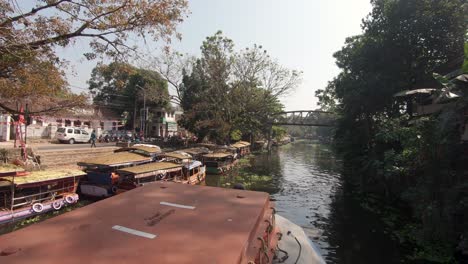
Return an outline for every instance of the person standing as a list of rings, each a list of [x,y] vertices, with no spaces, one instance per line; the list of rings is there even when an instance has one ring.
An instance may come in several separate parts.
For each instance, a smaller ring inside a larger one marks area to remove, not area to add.
[[[90,140],[91,142],[91,149],[93,146],[96,147],[96,135],[94,129],[91,134]]]

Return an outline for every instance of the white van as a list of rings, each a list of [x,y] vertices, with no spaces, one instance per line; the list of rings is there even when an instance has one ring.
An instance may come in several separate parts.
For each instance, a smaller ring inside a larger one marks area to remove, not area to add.
[[[64,143],[74,144],[76,142],[83,142],[85,143],[90,141],[90,137],[91,137],[90,133],[85,130],[81,128],[73,127],[61,127],[57,129],[56,138],[57,138],[59,142]]]

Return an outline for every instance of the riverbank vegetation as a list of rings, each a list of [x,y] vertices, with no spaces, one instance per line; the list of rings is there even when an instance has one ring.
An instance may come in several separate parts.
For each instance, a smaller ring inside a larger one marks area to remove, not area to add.
[[[466,56],[464,61],[464,52],[467,48],[467,7],[464,1],[456,0],[439,1],[417,0],[404,1],[374,0],[372,12],[362,21],[363,34],[348,38],[343,48],[334,55],[337,64],[341,71],[326,88],[317,92],[322,108],[336,112],[340,116],[334,136],[336,149],[342,155],[346,172],[346,181],[353,183],[365,196],[376,195],[386,203],[408,212],[411,220],[406,226],[399,226],[393,221],[392,231],[416,246],[413,258],[436,262],[468,261],[468,163],[467,142],[462,140],[467,121],[468,91],[466,80]],[[387,220],[396,218],[385,216]]]

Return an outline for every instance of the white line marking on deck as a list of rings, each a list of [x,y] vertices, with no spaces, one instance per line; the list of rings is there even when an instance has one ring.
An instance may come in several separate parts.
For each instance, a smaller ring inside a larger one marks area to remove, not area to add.
[[[165,205],[175,207],[186,209],[189,209],[194,210],[195,208],[194,206],[190,206],[178,204],[166,202],[160,202],[161,205]]]
[[[138,236],[144,237],[146,238],[153,239],[158,236],[157,235],[144,232],[133,229],[132,229],[117,225],[116,225],[112,227],[112,229],[131,234]]]

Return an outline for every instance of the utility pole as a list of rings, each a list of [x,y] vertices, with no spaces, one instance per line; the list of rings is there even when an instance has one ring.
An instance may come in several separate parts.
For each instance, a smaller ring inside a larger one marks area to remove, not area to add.
[[[136,133],[136,128],[135,130],[136,123],[136,119],[137,103],[137,97],[135,96],[134,108],[133,115],[133,137],[135,137]]]
[[[143,112],[140,111],[140,116],[141,120],[140,121],[140,133],[144,132],[143,133],[143,137],[146,138],[146,122],[147,116],[146,111],[146,91],[144,88],[137,84],[135,87],[141,89],[139,90],[143,91],[144,100],[143,105]],[[136,100],[135,102],[135,114],[136,112]],[[135,119],[137,118],[135,117],[134,117]]]

